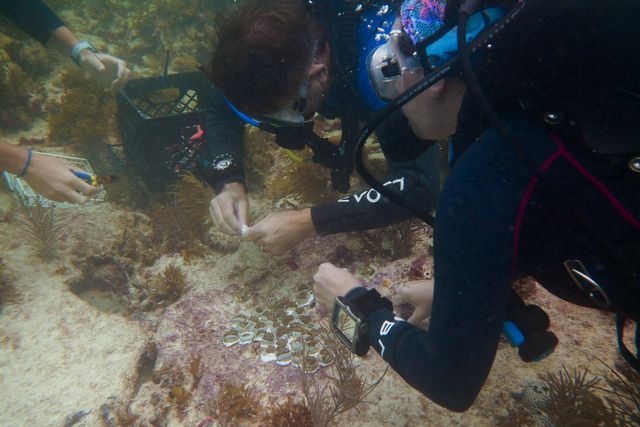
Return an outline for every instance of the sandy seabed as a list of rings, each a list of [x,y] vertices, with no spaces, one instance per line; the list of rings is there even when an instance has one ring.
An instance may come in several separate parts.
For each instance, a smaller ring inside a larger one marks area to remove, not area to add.
[[[89,411],[75,426],[104,426],[104,405],[111,400],[124,400],[144,414],[154,404],[166,407],[166,397],[158,399],[159,385],[142,377],[142,359],[151,342],[159,348],[154,371],[161,372],[163,366],[178,365],[190,347],[211,360],[200,386],[215,388],[215,381],[239,379],[267,392],[269,402],[297,393],[296,368],[262,364],[252,346],[224,348],[219,335],[232,316],[246,306],[230,297],[229,284],[234,283],[256,297],[287,292],[287,284],[311,285],[310,279],[318,264],[329,258],[335,246],[354,244],[354,235],[330,236],[307,242],[291,254],[278,258],[267,257],[249,243],[243,243],[232,253],[208,253],[187,263],[178,255],[162,258],[153,268],[160,268],[168,262],[181,264],[188,278],[189,290],[180,300],[147,318],[126,313],[107,298],[98,303],[91,300],[101,295],[75,294],[67,284],[78,273],[72,263],[92,249],[97,252],[119,236],[119,230],[133,214],[107,202],[100,205],[73,208],[68,214],[71,227],[56,259],[45,263],[35,256],[16,219],[0,221],[0,256],[5,260],[8,274],[14,277],[20,299],[3,307],[0,313],[0,426],[61,426],[70,415],[83,411]],[[588,367],[592,374],[607,376],[609,371],[595,357],[612,365],[617,357],[612,317],[561,302],[538,287],[531,299],[546,309],[552,320],[551,330],[558,335],[561,344],[552,355],[540,363],[525,364],[508,344],[502,342],[487,383],[473,407],[464,414],[455,414],[439,407],[405,384],[401,378],[390,371],[364,404],[340,417],[338,424],[365,426],[405,426],[430,425],[491,426],[513,401],[511,395],[544,372],[554,372],[565,366],[570,369]],[[411,255],[399,260],[361,259],[396,282],[425,247],[419,243]],[[194,426],[208,417],[194,392],[194,403],[182,414],[171,408],[164,411],[166,426]],[[211,329],[211,335],[190,335],[189,339],[165,346],[166,338],[182,327],[171,321],[176,318],[194,328],[202,324]],[[375,353],[357,362],[360,371],[373,381],[384,370],[385,364]],[[3,211],[8,207],[7,195],[1,196]]]

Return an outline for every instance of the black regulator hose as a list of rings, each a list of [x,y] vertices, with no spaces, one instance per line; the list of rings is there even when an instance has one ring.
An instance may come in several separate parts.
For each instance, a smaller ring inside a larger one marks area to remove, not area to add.
[[[365,183],[393,202],[403,207],[411,212],[417,217],[433,228],[435,221],[433,216],[428,213],[423,212],[413,207],[403,196],[396,193],[387,188],[369,172],[364,163],[363,156],[363,149],[369,136],[393,113],[421,93],[443,78],[446,74],[450,72],[455,62],[455,58],[427,76],[413,87],[408,90],[395,100],[391,102],[374,116],[365,126],[361,131],[355,144],[354,157],[355,168]]]

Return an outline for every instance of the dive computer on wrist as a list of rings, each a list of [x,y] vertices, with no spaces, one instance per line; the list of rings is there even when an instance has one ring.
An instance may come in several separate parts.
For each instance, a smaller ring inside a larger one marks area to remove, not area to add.
[[[211,162],[211,168],[214,172],[218,173],[222,173],[234,170],[236,169],[237,164],[232,154],[227,153],[223,153],[215,157]]]
[[[378,309],[385,308],[392,311],[393,307],[391,301],[383,297],[374,289],[373,289],[351,300],[341,296],[336,298],[333,311],[332,320],[332,326],[340,341],[346,345],[353,353],[359,356],[365,356],[369,349],[368,334],[370,326],[367,316]]]

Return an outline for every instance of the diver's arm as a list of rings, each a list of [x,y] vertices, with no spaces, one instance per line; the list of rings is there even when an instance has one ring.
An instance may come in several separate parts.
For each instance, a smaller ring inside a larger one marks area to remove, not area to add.
[[[357,231],[381,227],[397,223],[415,217],[412,212],[382,196],[375,189],[367,189],[334,202],[315,206],[311,208],[311,216],[317,233],[323,235],[349,231]],[[439,189],[438,146],[434,145],[419,155],[415,161],[403,163],[394,163],[394,167],[389,175],[382,181],[385,186],[408,201],[413,208],[421,212],[429,213],[435,209],[436,202]]]
[[[230,171],[211,176],[208,180],[217,192],[223,191],[225,184],[231,183],[244,183],[245,174],[243,162],[244,154],[243,138],[244,136],[244,123],[233,112],[229,107],[221,91],[216,91],[214,98],[207,111],[204,124],[205,130],[206,146],[212,159],[224,154],[229,154],[233,156],[235,164],[235,168]]]
[[[82,45],[80,41],[50,8],[40,0],[25,0],[21,1],[9,0],[0,3],[0,14],[4,15],[18,27],[39,42],[62,57],[70,57],[77,46],[79,51],[74,55],[74,59],[78,65],[93,78],[109,85],[111,89],[115,91],[125,86],[130,77],[131,73],[125,61],[105,53],[101,53]]]
[[[51,200],[74,203],[85,203],[91,195],[96,193],[99,189],[88,184],[74,174],[72,170],[80,171],[77,167],[62,160],[34,153],[21,147],[6,143],[0,141],[0,172],[6,171],[22,177],[36,192]]]
[[[62,21],[46,4],[39,0],[9,0],[0,2],[0,13],[9,19],[15,25],[30,36],[45,46],[54,32],[65,24]]]
[[[382,356],[408,383],[438,404],[455,411],[464,411],[473,403],[488,376],[498,345],[510,292],[510,285],[516,274],[517,238],[517,219],[522,213],[520,208],[527,190],[533,180],[532,174],[495,129],[490,129],[468,149],[452,170],[439,200],[434,232],[434,272],[435,286],[432,315],[428,331],[423,331],[403,321],[396,321],[391,312],[381,309],[368,316],[371,325],[368,340]],[[518,138],[534,161],[541,164],[557,150],[543,129],[523,121],[506,123],[514,136]],[[359,288],[347,295],[352,299],[363,290]]]
[[[472,405],[485,382],[493,362],[500,338],[501,324],[506,306],[502,293],[485,293],[474,299],[470,292],[479,291],[476,287],[468,292],[456,287],[446,288],[451,284],[447,283],[440,286],[458,294],[435,292],[434,311],[430,320],[430,329],[425,331],[403,320],[399,320],[388,310],[380,309],[368,316],[371,328],[368,338],[373,347],[406,382],[436,403],[452,411],[464,412]],[[481,306],[470,316],[468,306]],[[450,313],[442,313],[442,309],[458,306]],[[354,291],[348,297],[354,297],[359,294]],[[500,297],[497,301],[490,297]],[[504,296],[509,295],[505,289]],[[489,285],[486,281],[481,284]]]
[[[508,207],[503,203],[492,204],[486,201],[486,190],[491,190],[493,182],[486,181],[486,188],[469,188],[470,180],[481,167],[467,170],[461,163],[454,170],[440,199],[434,232],[435,288],[432,315],[428,332],[424,331],[404,321],[395,319],[392,312],[381,308],[368,316],[371,325],[368,339],[375,349],[405,381],[436,403],[454,411],[465,411],[474,402],[491,368],[499,341],[506,308],[511,277],[513,232],[509,226],[513,224],[517,202]],[[358,288],[347,295],[351,300],[364,292],[364,288]]]
[[[413,213],[382,196],[374,189],[369,188],[352,195],[342,198],[335,202],[312,206],[311,211],[311,216],[315,230],[320,235],[325,235],[351,231],[362,231],[386,226],[398,223],[414,217]],[[392,175],[383,181],[386,187],[393,186],[397,189],[397,193],[408,195],[412,192],[410,188],[413,183],[411,178],[401,175]]]
[[[47,48],[57,53],[62,57],[67,57],[71,55],[73,49],[80,41],[71,31],[70,29],[65,26],[61,26],[54,30],[51,34],[46,43]],[[96,55],[86,48],[79,53],[79,59],[83,54],[87,54]]]
[[[16,175],[21,174],[28,160],[28,150],[16,146],[8,143],[0,142],[0,171],[6,171]]]
[[[482,387],[491,368],[499,342],[509,292],[512,236],[507,232],[500,237],[495,234],[492,227],[485,227],[481,211],[471,213],[466,208],[462,216],[454,200],[442,200],[439,206],[434,236],[435,275],[435,289],[433,309],[428,332],[403,321],[398,321],[390,311],[381,309],[367,316],[372,325],[368,338],[373,347],[405,381],[436,403],[454,411],[466,411],[475,400]],[[349,298],[357,297],[357,291],[351,291]],[[456,208],[455,218],[449,211]]]
[[[399,111],[389,117],[377,130],[377,137],[390,169],[389,174],[381,181],[388,188],[404,198],[414,210],[428,214],[434,211],[440,187],[439,148],[435,143],[420,140],[413,134],[405,116]],[[394,224],[415,217],[414,213],[381,196],[374,189],[367,189],[336,202],[313,207],[311,213],[317,233],[322,235],[348,231],[365,230]]]
[[[499,341],[509,290],[513,236],[509,226],[512,222],[511,209],[503,215],[487,212],[480,195],[470,197],[467,175],[464,179],[447,188],[453,190],[443,193],[436,219],[435,236],[435,292],[429,330],[425,331],[397,317],[389,309],[381,308],[368,314],[369,327],[368,342],[407,383],[438,404],[454,411],[464,411],[471,406],[485,381],[491,367]],[[356,287],[358,282],[344,277],[345,273],[334,268],[333,277],[328,277],[321,267],[316,276],[316,297],[320,303],[327,303],[327,294],[343,295],[349,288],[346,298],[353,301],[368,291],[363,287]],[[473,202],[464,211],[458,208],[467,202]]]
[[[222,231],[230,235],[241,235],[243,227],[248,224],[248,215],[249,203],[244,183],[243,146],[244,124],[233,112],[228,105],[222,92],[216,91],[213,101],[207,111],[204,124],[206,145],[213,163],[217,159],[232,156],[233,166],[227,170],[216,170],[210,167],[205,176],[207,181],[215,190],[217,194],[211,201],[209,209],[211,217],[215,226]]]

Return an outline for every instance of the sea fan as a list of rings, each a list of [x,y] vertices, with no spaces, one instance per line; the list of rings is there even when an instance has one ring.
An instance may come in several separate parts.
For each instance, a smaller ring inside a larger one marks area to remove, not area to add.
[[[610,383],[611,389],[598,388],[610,394],[606,399],[611,409],[620,419],[623,425],[640,427],[640,374],[627,365],[625,365],[621,368],[615,369],[601,361],[612,373],[614,378]]]
[[[26,234],[31,240],[27,243],[35,248],[38,256],[47,260],[55,257],[58,243],[62,239],[64,228],[60,220],[60,216],[53,203],[46,205],[42,197],[28,198],[22,195],[17,195],[15,199],[18,203],[22,216],[21,223]]]
[[[602,400],[594,394],[599,379],[590,377],[588,370],[582,371],[575,369],[571,372],[564,368],[558,373],[548,373],[542,376],[542,380],[548,385],[548,399],[542,409],[552,423],[557,426],[580,425],[616,426],[615,414],[607,408]]]
[[[302,390],[311,415],[312,422],[314,427],[327,427],[339,415],[359,405],[383,379],[387,371],[386,369],[378,380],[370,384],[358,373],[354,363],[354,357],[343,345],[339,343],[330,329],[326,327],[321,330],[319,335],[325,344],[325,348],[330,351],[333,361],[331,372],[328,376],[329,382],[321,386],[316,377],[306,372],[303,364],[301,371]]]

